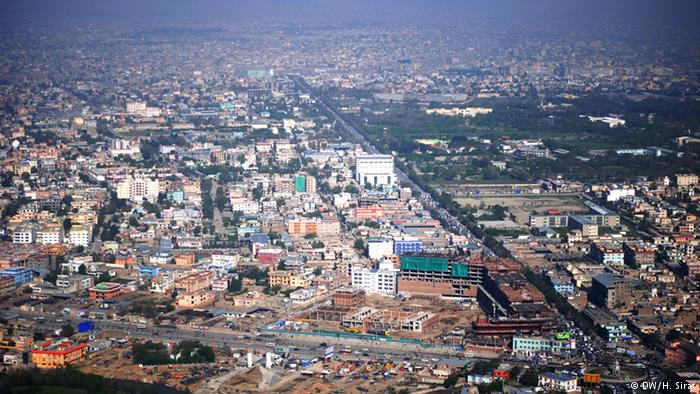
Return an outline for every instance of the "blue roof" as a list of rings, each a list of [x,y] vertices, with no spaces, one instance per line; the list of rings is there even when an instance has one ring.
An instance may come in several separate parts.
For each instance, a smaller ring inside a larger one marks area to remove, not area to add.
[[[573,379],[576,379],[576,377],[572,375],[567,374],[550,372],[545,372],[547,373],[542,373],[541,375],[553,380],[566,381]]]
[[[270,239],[268,235],[266,234],[261,233],[257,233],[255,234],[251,234],[250,236],[250,240],[252,243],[261,244],[268,244],[270,243]]]

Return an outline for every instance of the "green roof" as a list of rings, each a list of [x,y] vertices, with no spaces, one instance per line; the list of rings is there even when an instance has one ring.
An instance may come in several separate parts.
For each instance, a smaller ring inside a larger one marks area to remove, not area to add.
[[[295,190],[300,193],[302,192],[306,192],[306,177],[302,175],[298,176],[296,176],[295,181]]]
[[[95,286],[97,288],[95,289],[102,290],[108,290],[109,288],[110,287],[104,284],[99,284]]]
[[[401,269],[404,270],[430,271],[439,272],[449,272],[449,260],[445,258],[419,257],[413,256],[401,256]]]

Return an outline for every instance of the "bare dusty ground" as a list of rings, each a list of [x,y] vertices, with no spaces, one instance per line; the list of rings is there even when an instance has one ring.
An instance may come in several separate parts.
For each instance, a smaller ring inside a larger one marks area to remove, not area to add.
[[[550,209],[558,209],[564,212],[585,210],[585,208],[575,197],[570,196],[529,195],[527,196],[494,196],[472,197],[459,197],[454,199],[460,204],[474,207],[500,205],[506,207],[515,217],[515,221],[519,224],[527,224],[529,220],[529,215],[534,211],[538,213],[544,213]]]

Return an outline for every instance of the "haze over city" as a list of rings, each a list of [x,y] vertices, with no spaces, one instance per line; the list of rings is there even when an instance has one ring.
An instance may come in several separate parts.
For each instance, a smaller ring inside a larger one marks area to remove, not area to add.
[[[0,358],[0,391],[14,393],[523,393],[700,393],[700,286],[700,38],[698,1],[450,0],[421,1],[237,0],[30,0],[0,3]]]

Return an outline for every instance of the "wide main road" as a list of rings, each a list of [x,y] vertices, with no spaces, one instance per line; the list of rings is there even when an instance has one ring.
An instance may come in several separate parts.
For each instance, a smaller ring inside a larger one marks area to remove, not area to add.
[[[422,203],[436,212],[440,219],[444,221],[452,232],[469,237],[471,241],[479,246],[483,246],[484,252],[488,255],[492,256],[493,252],[484,245],[481,244],[481,240],[472,233],[456,218],[452,215],[443,207],[428,193],[412,180],[407,174],[397,167],[394,168],[400,183],[407,185],[420,195]],[[333,106],[329,105],[325,97],[317,95],[315,98],[319,105],[332,115],[337,123],[347,134],[360,143],[364,150],[371,154],[381,154],[381,152],[350,123],[345,120],[336,110]],[[293,79],[298,86],[306,90],[309,95],[315,94],[300,76],[294,76]]]
[[[324,337],[309,338],[302,335],[291,338],[287,335],[279,336],[269,336],[263,335],[251,338],[242,338],[238,334],[164,327],[148,324],[142,325],[124,321],[102,320],[92,320],[95,325],[95,330],[105,332],[119,332],[125,337],[166,342],[178,342],[188,340],[198,341],[211,346],[244,349],[261,353],[273,351],[272,347],[286,347],[290,349],[290,354],[296,357],[310,358],[323,356],[325,346],[334,345],[337,349],[346,348],[365,354],[375,359],[391,357],[397,360],[421,358],[429,358],[431,363],[440,362],[455,366],[463,366],[465,361],[458,358],[456,350],[447,352],[443,349],[421,349],[415,346],[401,346],[374,341],[347,340],[342,338]],[[42,328],[56,330],[60,329],[68,323],[75,327],[81,321],[86,319],[69,316],[58,317],[50,314],[34,312],[15,311],[20,317],[31,320],[40,317],[44,318],[40,324]],[[471,357],[482,358],[492,358],[493,354],[485,355],[475,354]]]

